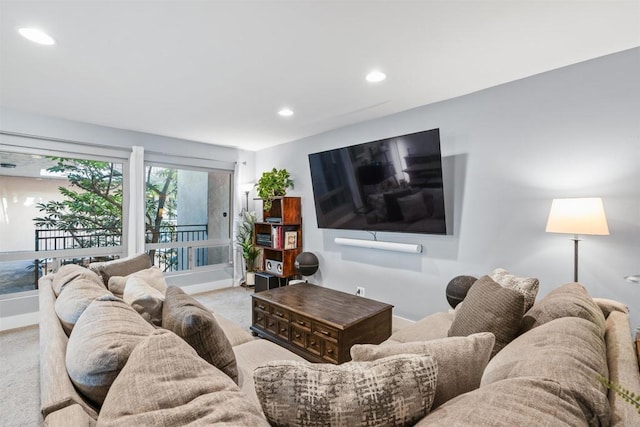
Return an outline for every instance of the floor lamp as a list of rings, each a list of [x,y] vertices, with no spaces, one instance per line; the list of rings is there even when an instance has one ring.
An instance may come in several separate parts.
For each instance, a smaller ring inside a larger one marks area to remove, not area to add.
[[[601,198],[570,198],[566,199],[553,199],[546,227],[546,232],[570,234],[575,235],[572,239],[574,242],[574,281],[578,282],[578,249],[579,235],[609,235],[608,227],[602,200]]]

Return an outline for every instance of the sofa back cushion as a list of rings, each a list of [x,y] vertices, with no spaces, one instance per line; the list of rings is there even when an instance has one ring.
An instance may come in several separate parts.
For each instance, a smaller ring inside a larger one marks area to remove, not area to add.
[[[65,285],[54,304],[55,311],[67,335],[71,333],[76,323],[81,315],[90,304],[96,299],[103,296],[112,294],[102,285],[93,280],[82,277],[77,277]]]
[[[162,310],[165,297],[164,293],[151,286],[148,282],[141,278],[133,276],[128,279],[124,291],[123,298],[126,303],[130,305],[148,322],[156,326],[160,326],[162,322]]]
[[[398,354],[420,354],[433,356],[438,363],[438,371],[436,391],[432,409],[437,407],[454,397],[475,389],[479,387],[481,377],[490,357],[495,341],[493,334],[485,332],[471,335],[467,337],[452,337],[419,342],[411,342],[400,344],[376,345],[365,344],[352,346],[351,351],[352,360],[356,362],[363,361],[371,361]]]
[[[606,328],[603,312],[593,300],[584,287],[578,283],[569,283],[555,289],[550,292],[533,306],[523,317],[521,334],[525,332],[555,319],[563,317],[576,317],[585,319],[597,325],[603,336]]]
[[[74,264],[65,264],[59,268],[57,272],[53,276],[51,287],[57,298],[67,284],[74,280],[80,278],[92,281],[102,285],[102,279],[94,272],[84,267]]]
[[[259,409],[252,403],[246,397],[229,377],[199,357],[194,349],[170,331],[159,329],[144,339],[132,352],[126,364],[114,382],[107,395],[98,418],[98,426],[183,426],[188,425],[269,426]]]
[[[470,288],[463,303],[458,305],[454,319],[448,332],[448,336],[467,336],[474,333],[485,332],[491,332],[495,337],[495,344],[492,353],[492,357],[516,337],[520,329],[522,317],[524,310],[524,295],[517,291],[503,287],[487,276],[483,276]]]
[[[108,284],[110,276],[125,276],[140,270],[146,269],[151,267],[151,261],[149,257],[146,253],[142,253],[135,256],[126,258],[103,262],[95,262],[90,264],[88,268],[96,273],[102,278],[105,288]]]
[[[609,425],[610,410],[605,387],[597,381],[598,376],[608,378],[608,372],[605,342],[598,326],[591,322],[580,318],[566,317],[553,320],[530,331],[514,340],[489,362],[482,377],[481,387],[509,378],[530,377],[552,378],[562,384],[563,388],[572,394],[579,405],[590,425]]]
[[[69,376],[74,384],[82,394],[97,405],[101,405],[112,383],[126,362],[134,347],[156,329],[145,321],[136,311],[123,301],[113,296],[101,298],[92,302],[80,317],[69,339],[66,356],[66,365]]]
[[[147,282],[151,286],[163,294],[166,292],[167,286],[162,270],[155,266],[134,272],[125,276],[111,276],[108,281],[107,285],[109,290],[115,295],[122,298],[124,294],[125,285],[129,279],[134,277],[139,278]]]
[[[579,406],[572,395],[560,382],[553,379],[537,377],[520,377],[507,379],[483,386],[471,392],[459,396],[445,403],[419,422],[416,427],[489,426],[586,426],[587,422]]]
[[[172,331],[191,345],[202,358],[228,375],[234,382],[238,383],[238,373],[236,359],[230,342],[212,314],[191,296],[186,294],[178,287],[169,286],[166,292],[162,315],[162,327]]]
[[[396,355],[370,362],[353,362],[340,365],[319,364],[291,361],[273,361],[254,369],[254,377],[256,392],[268,421],[271,425],[282,426],[300,425],[309,427],[334,426],[365,427],[386,426],[404,426],[413,425],[427,414],[433,402],[437,379],[437,363],[431,355]]]

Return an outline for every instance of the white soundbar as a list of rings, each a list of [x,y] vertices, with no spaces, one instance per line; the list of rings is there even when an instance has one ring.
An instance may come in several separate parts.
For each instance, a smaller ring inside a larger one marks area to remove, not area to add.
[[[418,244],[413,244],[389,242],[373,240],[368,240],[345,238],[338,237],[334,239],[336,244],[345,246],[349,246],[366,248],[384,250],[408,253],[422,253],[422,245]]]

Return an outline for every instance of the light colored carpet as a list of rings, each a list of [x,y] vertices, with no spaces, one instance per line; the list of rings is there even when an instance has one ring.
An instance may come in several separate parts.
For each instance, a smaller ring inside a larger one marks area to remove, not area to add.
[[[39,380],[39,338],[38,325],[0,332],[0,427],[11,427],[40,426],[42,422],[39,410],[40,395]],[[251,296],[253,289],[234,287],[194,295],[201,303],[213,311],[249,329],[251,321]]]

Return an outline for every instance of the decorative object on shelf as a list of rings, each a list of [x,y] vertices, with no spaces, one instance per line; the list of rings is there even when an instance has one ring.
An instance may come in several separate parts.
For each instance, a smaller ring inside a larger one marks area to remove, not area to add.
[[[279,169],[274,168],[269,172],[264,172],[256,184],[257,192],[258,197],[262,199],[264,204],[263,206],[265,211],[270,210],[274,198],[280,196],[285,196],[287,188],[293,188],[294,183],[289,172],[285,169]]]
[[[255,285],[255,266],[256,260],[260,254],[261,250],[253,244],[254,236],[254,225],[257,219],[256,213],[245,210],[241,212],[241,220],[236,237],[237,242],[242,250],[242,256],[245,261],[245,268],[246,274],[245,283],[247,286],[251,286]]]
[[[316,255],[310,252],[301,252],[296,258],[294,264],[295,268],[301,276],[310,276],[316,273],[318,269],[319,265],[319,261]]]
[[[451,307],[455,309],[458,304],[463,301],[472,285],[476,282],[477,278],[472,276],[466,275],[461,275],[453,278],[448,284],[446,290],[446,298]]]
[[[602,200],[601,198],[569,198],[565,199],[553,199],[545,232],[573,234],[574,248],[574,281],[578,282],[578,249],[579,235],[609,235],[609,231]]]
[[[368,240],[345,238],[336,237],[334,240],[337,245],[350,246],[367,248],[400,252],[411,253],[422,253],[422,245],[418,244],[413,244],[390,242],[374,240]]]

